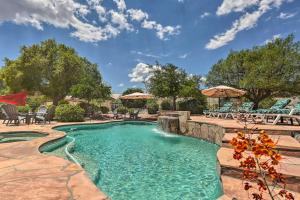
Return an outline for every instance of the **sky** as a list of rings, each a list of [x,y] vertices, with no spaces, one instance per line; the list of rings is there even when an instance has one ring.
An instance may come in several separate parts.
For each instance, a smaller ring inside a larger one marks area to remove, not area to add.
[[[18,57],[20,47],[24,45],[31,45],[47,39],[54,39],[58,42],[72,47],[82,56],[97,64],[104,79],[111,86],[114,93],[119,93],[130,87],[143,87],[143,82],[151,72],[149,65],[154,65],[157,61],[161,64],[171,63],[185,69],[187,73],[205,76],[213,65],[220,59],[226,57],[231,50],[239,50],[265,44],[279,37],[283,38],[290,34],[294,34],[296,40],[300,40],[300,0],[8,0],[0,0],[0,66],[4,65],[3,61],[5,57],[12,59]]]

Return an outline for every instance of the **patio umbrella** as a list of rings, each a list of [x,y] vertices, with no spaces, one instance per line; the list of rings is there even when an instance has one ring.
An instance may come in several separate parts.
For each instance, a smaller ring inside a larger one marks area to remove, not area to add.
[[[206,96],[219,98],[224,97],[238,97],[243,96],[246,92],[246,91],[226,86],[220,85],[221,86],[214,87],[207,89],[201,90],[202,94],[206,95]]]
[[[120,97],[120,99],[127,100],[135,100],[142,99],[144,100],[148,99],[152,99],[154,98],[153,95],[145,93],[141,93],[137,92],[135,93],[134,93],[126,95]]]
[[[210,97],[219,98],[219,108],[220,106],[220,98],[225,97],[239,97],[244,95],[245,93],[246,95],[246,91],[237,89],[235,88],[222,85],[214,87],[207,89],[205,89],[201,91],[202,93],[203,94]]]
[[[20,92],[18,93],[9,95],[1,96],[0,97],[0,103],[4,103],[11,104],[19,106],[23,106],[25,105],[27,96],[27,92]]]

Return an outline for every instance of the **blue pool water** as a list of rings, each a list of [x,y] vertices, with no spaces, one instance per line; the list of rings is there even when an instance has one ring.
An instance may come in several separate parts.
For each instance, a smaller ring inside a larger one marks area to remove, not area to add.
[[[68,134],[76,139],[73,155],[76,159],[85,164],[84,167],[91,176],[97,176],[94,180],[95,184],[113,200],[129,200],[133,199],[144,200],[171,200],[175,199],[200,200],[210,200],[217,199],[222,193],[219,178],[216,171],[216,154],[218,146],[198,139],[187,137],[174,135],[165,133],[156,128],[156,124],[149,123],[127,122],[96,125],[87,125],[59,127],[58,130],[69,132]],[[56,149],[57,154],[62,151]]]

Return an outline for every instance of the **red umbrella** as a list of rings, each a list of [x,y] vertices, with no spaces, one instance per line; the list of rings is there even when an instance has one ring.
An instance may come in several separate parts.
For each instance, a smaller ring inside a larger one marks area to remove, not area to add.
[[[1,96],[0,97],[0,103],[4,103],[11,104],[19,106],[24,106],[26,104],[27,92],[20,92],[18,93],[9,95]]]

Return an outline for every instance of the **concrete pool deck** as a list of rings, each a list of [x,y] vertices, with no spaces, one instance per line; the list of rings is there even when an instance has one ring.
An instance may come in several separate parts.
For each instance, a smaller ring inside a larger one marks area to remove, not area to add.
[[[61,132],[51,129],[56,126],[69,124],[67,123],[59,123],[53,122],[49,125],[36,125],[6,126],[2,124],[0,126],[0,133],[5,132],[32,131],[36,132],[49,133],[48,136],[28,141],[17,142],[0,144],[0,197],[4,200],[38,200],[42,199],[49,200],[103,200],[108,198],[105,194],[98,189],[88,177],[83,168],[69,161],[53,156],[43,154],[39,152],[39,146],[49,141],[63,137],[65,134]],[[108,121],[91,121],[95,123],[104,123]]]
[[[0,198],[6,200],[36,200],[40,199],[51,200],[66,200],[70,199],[83,200],[94,200],[109,199],[106,195],[98,189],[88,177],[83,168],[67,160],[53,156],[40,153],[38,149],[43,143],[63,137],[64,133],[52,129],[53,127],[61,125],[74,124],[74,123],[61,123],[53,122],[49,125],[34,125],[6,126],[0,123],[0,132],[7,132],[30,131],[50,134],[48,136],[35,139],[30,141],[26,141],[0,144]],[[236,196],[239,199],[248,199],[248,194],[243,189],[242,180],[222,173],[221,177],[223,186],[224,194],[220,199],[231,199]],[[218,158],[221,165],[236,167],[230,153],[230,149],[222,147],[218,153]],[[206,119],[197,116],[192,118],[193,121],[201,120],[201,122],[217,124],[226,128],[234,128],[234,124],[233,120],[227,120],[223,123],[218,120]],[[111,121],[89,121],[84,123],[75,123],[77,124],[106,123]],[[300,199],[299,193],[293,192],[296,197],[295,199]],[[292,141],[293,145],[297,147],[299,146],[289,138],[287,141]],[[300,127],[292,127],[293,130],[300,130]],[[283,130],[290,127],[284,127],[278,126]],[[269,127],[275,130],[277,127]],[[226,139],[231,136],[229,134]]]

